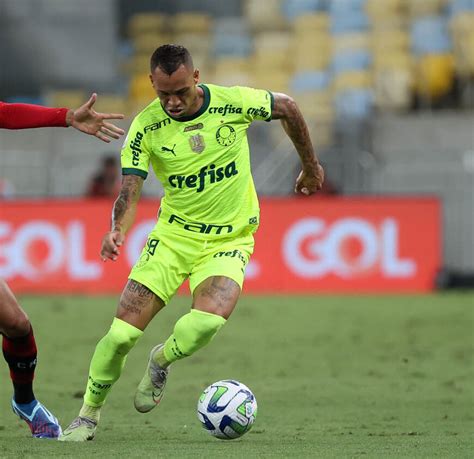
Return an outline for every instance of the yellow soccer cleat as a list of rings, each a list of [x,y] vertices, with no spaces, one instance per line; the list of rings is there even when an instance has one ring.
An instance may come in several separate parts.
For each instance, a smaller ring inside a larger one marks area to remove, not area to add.
[[[144,375],[138,386],[135,394],[134,403],[136,410],[142,413],[149,412],[159,404],[163,396],[163,392],[165,387],[168,374],[168,368],[164,369],[152,359],[153,357],[165,344],[159,344],[151,350],[147,367]]]
[[[62,434],[58,439],[59,441],[72,442],[82,442],[94,439],[97,426],[97,422],[91,419],[84,417],[78,416],[80,417],[75,418],[69,426]]]

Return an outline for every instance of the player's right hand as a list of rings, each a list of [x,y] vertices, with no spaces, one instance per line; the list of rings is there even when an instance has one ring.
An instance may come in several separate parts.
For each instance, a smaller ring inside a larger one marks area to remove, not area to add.
[[[101,250],[100,255],[103,262],[107,261],[109,259],[113,261],[117,260],[120,253],[120,247],[122,246],[126,236],[119,231],[110,231],[104,235],[101,246]]]
[[[296,181],[295,190],[294,188],[295,193],[300,193],[306,196],[312,195],[317,191],[321,189],[324,181],[324,169],[319,163],[315,163],[317,164],[308,171],[303,169],[298,176]]]

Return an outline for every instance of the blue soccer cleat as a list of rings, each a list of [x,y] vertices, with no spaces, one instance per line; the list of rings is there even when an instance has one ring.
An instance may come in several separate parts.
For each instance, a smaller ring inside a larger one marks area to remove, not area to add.
[[[39,401],[35,400],[27,404],[17,404],[12,398],[12,408],[14,413],[16,414],[27,423],[31,431],[33,437],[38,438],[43,438],[56,439],[61,435],[62,430],[57,418],[51,413]]]

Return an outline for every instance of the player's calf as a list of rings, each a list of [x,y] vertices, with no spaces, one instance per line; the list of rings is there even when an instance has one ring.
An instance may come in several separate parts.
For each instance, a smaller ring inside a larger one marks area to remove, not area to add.
[[[60,441],[83,441],[90,440],[94,437],[100,415],[100,411],[113,385],[119,378],[129,352],[143,333],[142,331],[122,320],[115,318],[108,333],[98,343],[90,365],[89,377],[84,399],[84,403],[78,416],[64,432]]]
[[[180,318],[175,325],[173,333],[165,343],[162,353],[165,360],[170,363],[191,355],[204,346],[209,343],[226,321],[223,317],[203,311],[192,309],[189,313]]]
[[[11,379],[13,384],[14,392],[14,399],[16,403],[22,404],[26,404],[34,401],[33,384],[34,375],[37,362],[37,349],[33,331],[30,327],[26,335],[16,338],[11,338],[4,335],[2,341],[2,349],[4,357],[9,366]]]
[[[141,336],[143,332],[135,327],[119,319],[115,318],[108,333],[99,341],[91,361],[88,382],[84,398],[85,405],[92,407],[99,408],[104,404],[107,396],[115,382],[119,379],[122,370],[125,364],[128,353],[133,347]]]

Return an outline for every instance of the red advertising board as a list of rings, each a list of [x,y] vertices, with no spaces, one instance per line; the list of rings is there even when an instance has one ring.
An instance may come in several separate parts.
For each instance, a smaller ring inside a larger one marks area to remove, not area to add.
[[[314,198],[261,199],[261,224],[256,236],[255,252],[247,268],[244,291],[252,293],[336,293],[425,292],[432,289],[435,274],[441,263],[441,221],[439,200],[432,198]],[[83,200],[3,202],[0,209],[0,274],[17,293],[117,293],[122,290],[129,271],[139,254],[149,232],[154,225],[159,202],[147,200],[140,202],[136,223],[129,233],[119,261],[103,263],[98,256],[102,236],[109,228],[112,202]]]

